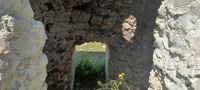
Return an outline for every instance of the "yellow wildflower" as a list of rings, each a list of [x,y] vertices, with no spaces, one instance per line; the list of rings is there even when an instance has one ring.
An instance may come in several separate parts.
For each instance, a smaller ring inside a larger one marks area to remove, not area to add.
[[[120,75],[125,76],[125,74],[123,73]]]
[[[123,75],[119,74],[119,78],[122,78],[122,76]]]
[[[101,81],[98,81],[97,84],[101,84]]]
[[[128,87],[129,90],[132,88],[130,87]]]
[[[123,83],[120,81],[119,84],[120,85]]]
[[[119,78],[122,79],[123,79],[123,77],[120,73]]]

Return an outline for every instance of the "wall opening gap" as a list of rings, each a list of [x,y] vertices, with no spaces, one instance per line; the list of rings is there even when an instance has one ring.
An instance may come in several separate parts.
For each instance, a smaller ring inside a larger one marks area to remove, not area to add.
[[[74,59],[75,57],[75,63],[74,77],[73,90],[93,90],[99,88],[97,84],[97,81],[106,82],[106,80],[108,75],[107,68],[107,64],[108,60],[107,58],[109,54],[107,54],[107,51],[109,51],[105,49],[109,47],[104,43],[98,42],[88,42],[90,43],[85,43],[80,45],[76,45],[75,47],[76,49]]]

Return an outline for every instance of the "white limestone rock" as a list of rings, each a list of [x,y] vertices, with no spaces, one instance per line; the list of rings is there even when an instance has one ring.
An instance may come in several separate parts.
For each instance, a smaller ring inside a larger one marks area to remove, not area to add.
[[[153,68],[150,74],[151,74],[149,79],[150,85],[149,90],[199,90],[199,85],[198,87],[197,82],[199,82],[200,76],[199,78],[200,72],[200,9],[199,11],[200,5],[200,0],[164,0],[158,11],[159,15],[156,21],[158,27],[155,31],[154,29],[155,44],[155,48],[153,56]]]
[[[45,83],[45,79],[47,75],[46,72],[46,66],[48,61],[46,55],[42,53],[42,50],[44,46],[45,42],[47,38],[45,32],[44,27],[42,23],[34,20],[33,17],[33,12],[30,6],[29,1],[30,0],[0,0],[0,59],[3,64],[1,64],[1,69],[0,67],[2,73],[1,78],[1,90],[47,90],[47,86]]]

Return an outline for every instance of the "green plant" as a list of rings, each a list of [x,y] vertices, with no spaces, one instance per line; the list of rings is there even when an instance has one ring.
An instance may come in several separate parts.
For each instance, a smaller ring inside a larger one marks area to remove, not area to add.
[[[97,60],[96,61],[93,66],[93,69],[97,72],[101,72],[102,70],[105,66],[105,61],[103,60],[99,60],[101,59]]]
[[[124,77],[125,75],[126,74],[122,73],[120,74],[119,75],[119,76],[117,80],[110,80],[108,83],[104,84],[100,81],[97,82],[97,83],[101,88],[98,90],[104,89],[117,90],[119,90],[119,88],[125,88],[123,90],[126,88],[126,89],[131,90],[131,89],[127,84],[125,81]]]
[[[98,86],[96,83],[99,79],[100,80],[105,81],[105,67],[104,60],[96,60],[96,62],[90,60],[87,56],[83,56],[82,58],[81,56],[81,59],[77,61],[76,68],[75,76],[76,80],[76,82],[80,82],[82,84],[88,84],[86,85],[87,87],[89,83],[93,88],[94,88]]]
[[[77,62],[76,70],[76,74],[78,78],[83,78],[87,76],[92,73],[93,69],[92,63],[89,59],[88,57],[81,57],[81,60]]]

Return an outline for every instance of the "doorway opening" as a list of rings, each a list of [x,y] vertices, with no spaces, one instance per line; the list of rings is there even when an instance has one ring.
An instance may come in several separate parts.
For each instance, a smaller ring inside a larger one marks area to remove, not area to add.
[[[105,49],[107,48],[108,49],[107,45],[105,43],[97,42],[88,42],[90,43],[85,43],[80,45],[76,45],[75,48],[76,48],[75,55],[75,75],[74,81],[73,90],[91,90],[96,89],[98,88],[97,81],[106,82],[107,76],[107,57],[108,57],[106,51],[109,51]]]

